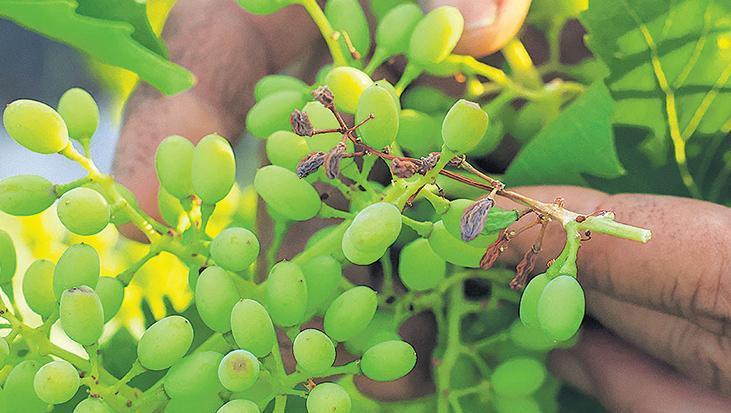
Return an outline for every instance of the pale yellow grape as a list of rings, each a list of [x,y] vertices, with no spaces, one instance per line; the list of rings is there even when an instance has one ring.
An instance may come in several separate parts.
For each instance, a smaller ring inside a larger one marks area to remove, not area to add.
[[[442,137],[447,147],[454,152],[460,154],[468,152],[476,147],[480,142],[488,127],[489,121],[489,116],[480,106],[473,102],[462,99],[452,106],[444,120],[442,126]]]
[[[207,204],[214,204],[226,197],[235,183],[236,165],[233,151],[228,141],[218,134],[211,134],[204,137],[195,147],[193,155],[192,168],[192,184],[195,193]]]
[[[138,342],[137,353],[139,360],[143,367],[152,370],[162,370],[169,367],[186,354],[193,341],[193,330],[189,321],[182,316],[172,315],[164,318],[151,325],[145,332]]]
[[[341,245],[343,252],[350,262],[360,265],[368,265],[379,259],[396,240],[401,231],[402,223],[401,212],[395,205],[384,202],[378,202],[367,207],[359,212],[344,234]]]
[[[45,210],[53,204],[57,197],[55,191],[54,185],[43,177],[34,175],[19,175],[0,180],[0,210],[11,215],[20,216],[27,216],[36,214]]]
[[[215,237],[212,241],[210,247],[211,258],[220,266],[229,271],[242,271],[248,268],[256,259],[260,251],[260,245],[256,235],[247,229],[239,227],[232,227],[224,230]]]
[[[35,375],[33,384],[35,391],[39,398],[49,404],[61,404],[70,400],[76,393],[80,385],[80,378],[79,373],[73,365],[64,359],[59,360],[55,360],[42,366]]]
[[[223,357],[218,367],[218,378],[222,385],[230,391],[235,392],[243,391],[252,387],[257,380],[260,372],[260,362],[254,355],[247,351],[239,349],[230,352]]]
[[[93,289],[87,286],[80,286],[64,291],[61,297],[59,310],[61,326],[66,334],[73,340],[81,345],[88,346],[97,342],[102,335],[104,324],[104,316],[102,304]]]
[[[42,259],[34,262],[27,268],[22,285],[23,296],[30,309],[43,317],[49,317],[57,308],[57,302],[53,287],[53,281],[55,264],[48,260]]]
[[[313,329],[306,329],[299,333],[296,337],[293,343],[293,353],[299,367],[313,375],[319,375],[332,366],[335,361],[336,353],[334,344],[329,337],[319,330]]]
[[[373,83],[372,79],[365,73],[355,68],[351,67],[341,66],[333,69],[329,72],[326,78],[327,85],[333,93],[335,106],[345,112],[353,114],[356,111],[359,100],[364,91]]]
[[[177,135],[172,135],[164,139],[157,148],[155,156],[155,169],[161,185],[166,191],[177,198],[182,199],[188,197],[193,193],[192,178],[192,170],[195,147],[192,142],[184,137]]]
[[[64,149],[69,143],[68,131],[63,119],[53,108],[40,102],[31,100],[21,99],[10,103],[5,109],[3,115],[3,121],[6,131],[10,137],[23,146],[34,152],[45,154],[57,153]]]
[[[410,39],[408,57],[410,61],[422,66],[439,63],[449,56],[461,37],[464,26],[464,20],[460,12],[457,8],[449,6],[442,6],[431,11],[416,25]]]
[[[57,108],[67,127],[69,136],[79,141],[86,147],[89,143],[99,124],[99,109],[93,97],[86,91],[80,88],[71,88],[62,95],[58,103]]]
[[[110,207],[105,198],[98,191],[84,187],[78,187],[62,195],[57,206],[57,214],[59,219],[68,230],[79,235],[94,235],[103,230],[110,221],[111,211]]]
[[[214,331],[222,333],[229,331],[231,328],[231,320],[230,315],[233,308],[240,299],[235,283],[227,271],[219,267],[213,266],[204,270],[201,274],[196,285],[195,294],[195,300],[196,308],[204,323]]]
[[[243,299],[238,302],[231,311],[231,328],[234,339],[239,347],[248,351],[259,357],[263,357],[267,355],[271,352],[275,342],[276,335],[272,321],[264,306],[258,302],[250,299]]]
[[[259,169],[255,175],[254,186],[256,191],[268,205],[278,213],[291,220],[300,221],[308,220],[316,216],[321,206],[320,196],[312,185],[301,179],[293,172],[279,166],[271,165]]]

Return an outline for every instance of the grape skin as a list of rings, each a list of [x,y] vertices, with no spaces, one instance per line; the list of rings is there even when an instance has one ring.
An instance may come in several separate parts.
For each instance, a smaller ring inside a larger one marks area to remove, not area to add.
[[[351,411],[352,403],[349,395],[340,385],[328,382],[317,385],[308,395],[306,404],[308,413],[348,413]]]
[[[324,317],[324,324],[325,332],[334,340],[338,342],[346,341],[353,337],[366,328],[373,317],[377,309],[378,303],[376,292],[370,288],[365,286],[359,286],[350,289],[342,294],[333,301],[327,310]]]
[[[260,364],[257,358],[252,354],[245,350],[234,350],[225,355],[221,361],[218,368],[218,378],[225,388],[233,392],[238,392],[243,391],[253,386],[257,380],[260,372]]]
[[[35,391],[39,398],[49,404],[59,404],[64,403],[71,399],[77,391],[80,385],[80,377],[75,367],[65,360],[56,360],[42,366],[35,375],[33,385]]]
[[[53,287],[53,281],[55,265],[50,260],[41,259],[34,262],[29,266],[23,279],[22,288],[24,298],[29,307],[35,312],[43,317],[49,317],[56,309],[57,302]]]
[[[57,207],[57,214],[59,219],[68,230],[79,235],[93,235],[98,233],[103,230],[110,221],[111,211],[106,199],[97,191],[83,187],[79,187],[65,193],[59,200]]]
[[[124,299],[124,285],[117,278],[111,277],[100,277],[96,287],[95,291],[98,296],[103,308],[104,314],[104,321],[105,323],[112,319],[118,312]]]
[[[547,283],[537,303],[537,315],[540,326],[547,335],[555,340],[562,341],[568,340],[578,331],[585,312],[585,299],[583,290],[574,277],[567,275],[560,275]]]
[[[212,351],[202,351],[200,352],[195,352],[175,362],[166,375],[163,380],[165,391],[172,399],[198,397],[215,394],[224,389],[218,378],[218,368],[223,358],[222,354]]]
[[[314,375],[318,375],[332,366],[335,360],[336,354],[335,348],[331,340],[325,334],[318,330],[314,329],[308,329],[299,333],[296,337],[293,343],[293,351],[295,359],[300,367],[306,371]]]
[[[193,330],[189,321],[181,316],[173,315],[159,320],[148,328],[140,339],[137,346],[137,353],[140,363],[146,368],[150,370],[162,370],[169,367],[183,356],[187,352],[191,345],[193,340]]]
[[[259,302],[249,299],[243,299],[236,304],[231,312],[231,321],[232,333],[236,342],[241,348],[249,351],[258,357],[263,357],[267,355],[271,352],[275,342],[276,337],[274,327],[271,319],[267,311]]]
[[[399,276],[404,285],[411,290],[419,291],[423,291],[431,289],[437,286],[441,280],[445,278],[447,269],[446,262],[431,249],[428,240],[420,238],[405,246],[400,253],[399,264]]]
[[[393,340],[379,343],[367,350],[363,355],[361,362],[361,369],[364,375],[373,380],[378,381],[392,381],[401,378],[410,372],[414,367],[416,363],[416,352],[410,344],[400,340]]]
[[[230,315],[233,308],[240,299],[235,283],[229,274],[222,268],[213,266],[208,268],[201,273],[196,285],[195,294],[195,301],[198,312],[205,324],[214,331],[222,333],[231,330],[231,322]]]
[[[17,176],[9,177],[0,181],[0,210],[11,215],[20,216],[27,216],[34,215],[43,211],[50,207],[56,200],[56,195],[54,185],[43,177],[32,175],[19,175]]]
[[[258,239],[252,232],[247,229],[238,227],[232,227],[224,230],[211,242],[210,249],[211,256],[217,264],[227,270],[236,272],[245,270],[252,264],[259,254],[260,250],[260,245]]]
[[[307,306],[308,297],[308,291],[304,276],[301,270],[296,264],[287,261],[283,261],[276,264],[270,272],[265,291],[265,299],[266,307],[272,320],[276,325],[286,327],[295,325],[303,321]]]
[[[503,362],[495,368],[491,378],[495,393],[504,397],[524,397],[533,393],[538,390],[545,380],[546,376],[546,371],[544,365],[537,360],[529,357],[515,357]]]
[[[61,297],[59,310],[61,325],[64,331],[71,339],[84,346],[88,346],[97,342],[102,335],[104,324],[104,317],[102,304],[93,289],[87,286],[83,285],[78,287],[74,287],[64,292]]]
[[[63,254],[57,263],[54,271],[53,286],[56,298],[60,299],[63,292],[68,289],[82,285],[85,285],[91,288],[96,288],[99,279],[100,265],[99,255],[95,249],[89,245],[81,243],[70,246]]]

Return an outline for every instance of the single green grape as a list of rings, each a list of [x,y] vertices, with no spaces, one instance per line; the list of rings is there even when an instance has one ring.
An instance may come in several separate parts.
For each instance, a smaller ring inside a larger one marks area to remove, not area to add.
[[[96,286],[95,291],[99,298],[103,308],[104,314],[104,321],[105,323],[112,319],[118,312],[124,299],[124,286],[120,280],[114,277],[100,277]]]
[[[192,185],[195,193],[201,198],[203,202],[212,205],[220,201],[228,195],[235,181],[236,167],[234,153],[228,141],[218,134],[211,134],[204,137],[197,145],[194,150],[192,165]]]
[[[306,93],[308,89],[308,85],[298,78],[292,76],[277,74],[263,76],[256,84],[254,90],[255,100],[258,102],[267,97],[276,93],[284,91],[291,91],[298,92],[302,94]]]
[[[393,313],[387,311],[377,310],[373,318],[364,330],[352,337],[343,344],[349,353],[357,355],[361,355],[367,350],[377,344],[382,342],[401,339],[397,331]]]
[[[0,337],[0,367],[4,366],[10,354],[10,349],[9,345],[7,341],[4,337]]]
[[[303,321],[304,316],[306,312],[308,299],[308,291],[304,275],[298,265],[288,261],[281,261],[272,268],[267,279],[264,295],[265,304],[273,322],[278,326],[287,327],[295,325]]]
[[[343,342],[352,338],[366,328],[376,312],[378,304],[378,299],[375,291],[366,286],[357,286],[344,292],[333,301],[328,308],[324,317],[324,328],[327,335],[337,342]]]
[[[189,321],[183,317],[176,315],[172,315],[164,318],[151,325],[145,332],[140,339],[137,346],[137,353],[140,364],[144,367],[150,370],[162,370],[167,368],[185,355],[192,344],[193,338],[193,330]]]
[[[271,352],[275,342],[276,336],[272,320],[264,307],[259,302],[249,299],[243,299],[238,302],[231,311],[231,328],[234,339],[240,348],[244,349],[259,357],[264,357]]]
[[[82,286],[74,287],[64,291],[61,297],[59,310],[61,326],[66,334],[74,341],[82,345],[87,346],[91,345],[97,342],[102,334],[104,326],[104,317],[103,308],[98,296],[90,287],[83,285]]]
[[[457,44],[462,34],[464,26],[464,20],[460,12],[457,8],[449,6],[442,6],[431,11],[416,25],[410,38],[408,55],[409,61],[422,66],[439,63],[448,57]]]
[[[308,413],[350,413],[352,406],[351,398],[348,393],[339,385],[335,383],[326,382],[317,385],[309,394],[307,398],[306,405]]]
[[[246,128],[252,135],[260,139],[265,139],[276,131],[285,130],[291,130],[291,126],[289,122],[291,113],[305,104],[305,99],[304,94],[300,91],[284,90],[267,96],[253,106],[249,111],[246,118]]]
[[[341,245],[343,252],[350,262],[360,265],[368,265],[378,260],[396,240],[401,231],[402,223],[401,212],[395,205],[385,202],[378,202],[365,208],[358,213],[344,234]]]
[[[243,391],[252,387],[257,380],[260,372],[260,362],[253,354],[245,350],[238,349],[230,352],[223,357],[218,367],[218,378],[224,387],[230,391],[235,392]]]
[[[80,378],[79,373],[73,365],[66,360],[60,359],[48,363],[42,366],[34,376],[33,386],[36,393],[40,399],[49,404],[55,405],[64,403],[70,400],[76,393],[80,386]]]
[[[366,15],[358,0],[329,0],[325,6],[325,13],[332,25],[334,29],[342,34],[339,39],[342,49],[347,52],[349,48],[345,41],[346,33],[354,49],[362,56],[366,56],[370,50],[371,42],[370,29]]]
[[[164,221],[173,227],[177,226],[180,219],[185,213],[180,200],[169,193],[162,186],[158,188],[157,198],[158,204],[158,209]]]
[[[431,234],[428,239],[432,250],[446,261],[452,264],[469,268],[479,268],[480,261],[485,252],[484,248],[474,246],[464,242],[460,239],[453,237],[445,227],[443,221],[439,221],[434,224]]]
[[[5,397],[5,406],[7,412],[38,413],[46,413],[48,410],[48,404],[39,398],[34,389],[34,378],[37,372],[47,361],[45,360],[26,359],[17,364],[9,373],[4,383],[3,390]]]
[[[256,14],[271,14],[292,3],[288,0],[237,0],[238,4],[243,8],[249,12]]]
[[[537,315],[538,323],[544,332],[551,338],[561,341],[567,340],[576,334],[584,317],[585,309],[585,298],[583,290],[576,278],[568,275],[561,275],[547,282],[537,303]]]
[[[195,294],[195,300],[196,308],[201,318],[206,325],[214,331],[222,333],[231,330],[231,319],[230,315],[233,308],[240,299],[235,283],[228,272],[220,267],[213,266],[205,269],[201,274],[196,285]]]
[[[10,103],[5,109],[3,116],[3,121],[7,134],[21,145],[34,152],[45,154],[57,153],[64,149],[69,143],[68,129],[63,119],[53,108],[38,101],[22,99]]]
[[[361,369],[364,375],[369,378],[376,381],[392,381],[401,378],[410,372],[414,367],[416,363],[416,352],[410,344],[400,340],[393,340],[379,343],[368,349],[363,355],[361,361]]]
[[[335,361],[336,353],[335,346],[329,337],[322,332],[315,329],[306,329],[298,334],[295,339],[293,345],[293,353],[299,367],[313,375],[318,375],[324,372],[333,365]]]
[[[424,15],[420,7],[412,3],[405,3],[392,8],[379,22],[376,32],[376,38],[377,48],[382,48],[386,56],[404,54],[408,51],[411,36],[418,23]]]
[[[17,265],[17,260],[16,251],[12,239],[8,233],[1,229],[0,230],[0,286],[10,283],[15,273]]]
[[[255,261],[260,251],[260,245],[256,235],[247,229],[239,227],[232,227],[224,230],[213,239],[210,246],[210,252],[211,256],[217,265],[227,270],[236,272],[245,270]]]
[[[102,400],[100,398],[90,397],[82,401],[74,408],[73,413],[113,413],[109,406]]]
[[[520,398],[514,398],[494,397],[493,404],[497,413],[540,413],[543,411],[540,407],[536,400],[530,397]]]
[[[192,179],[193,160],[195,148],[192,142],[184,137],[177,135],[172,135],[164,139],[159,145],[156,152],[154,164],[158,179],[162,187],[170,194],[178,199],[182,199],[191,196],[193,192]]]
[[[365,73],[353,67],[340,66],[333,69],[329,72],[326,78],[327,85],[333,93],[335,100],[334,100],[336,107],[345,112],[351,114],[355,113],[361,96],[366,89],[373,83],[372,79]]]
[[[175,362],[163,379],[163,385],[166,394],[172,398],[184,398],[199,397],[208,394],[217,393],[224,389],[218,377],[218,368],[223,358],[222,354],[212,351],[197,351]]]
[[[79,235],[93,235],[103,230],[110,221],[111,212],[110,207],[105,198],[98,191],[84,187],[78,187],[67,192],[60,197],[57,207],[57,214],[59,219],[68,230]]]
[[[322,255],[314,258],[304,263],[301,267],[303,273],[306,281],[308,292],[308,302],[307,306],[308,312],[314,312],[329,304],[328,300],[333,300],[337,292],[339,284],[342,279],[342,266],[336,259],[328,255]]]
[[[427,155],[432,152],[438,151],[441,145],[441,138],[439,132],[440,123],[433,117],[422,112],[410,109],[405,109],[400,112],[399,121],[399,129],[396,138],[397,143],[405,150],[415,157],[422,157]]]
[[[80,88],[71,88],[62,95],[57,106],[57,111],[63,119],[67,127],[69,136],[79,141],[84,147],[88,147],[90,141],[93,135],[98,128],[100,115],[97,104],[91,95],[86,91]]]
[[[442,137],[447,147],[452,151],[459,154],[468,152],[477,146],[487,130],[489,122],[489,116],[480,106],[473,102],[461,99],[449,110],[442,124]]]
[[[546,375],[546,370],[543,363],[533,358],[527,357],[514,357],[499,364],[495,369],[490,379],[496,394],[503,397],[525,397],[537,391],[545,381]]]
[[[371,115],[376,117],[367,121],[358,129],[358,133],[365,143],[375,148],[380,149],[390,145],[395,139],[399,129],[399,108],[394,102],[393,96],[386,88],[374,83],[363,92],[360,98],[357,108],[355,118],[356,123],[362,122]]]
[[[85,285],[91,288],[96,288],[99,279],[100,267],[100,260],[97,252],[92,246],[82,243],[70,246],[62,255],[58,261],[54,271],[53,282],[53,288],[56,298],[60,299],[64,291],[74,287]]]
[[[420,238],[407,245],[401,250],[398,269],[400,279],[409,290],[423,291],[435,288],[446,276],[446,264],[445,260],[435,253],[430,246],[428,239]]]
[[[456,99],[448,95],[440,89],[431,86],[421,85],[416,85],[408,89],[403,96],[403,107],[419,111],[427,114],[443,116],[453,105]]]
[[[547,274],[543,273],[534,277],[529,281],[522,294],[520,304],[520,318],[523,324],[530,327],[539,328],[540,324],[538,320],[538,302],[546,286],[550,280]]]
[[[28,268],[23,279],[22,288],[24,298],[29,307],[35,312],[45,318],[49,317],[57,308],[57,302],[53,287],[54,271],[55,265],[50,260],[41,259],[33,262]]]
[[[270,165],[259,169],[255,175],[254,186],[256,191],[268,205],[278,213],[291,220],[300,221],[309,220],[317,215],[321,206],[320,196],[313,186],[307,182],[298,178],[295,173],[279,166]]]
[[[0,183],[0,210],[11,215],[20,216],[27,216],[34,215],[43,211],[50,207],[57,198],[54,185],[43,177],[32,175],[19,175],[3,179]]]
[[[299,162],[307,156],[311,151],[308,145],[308,140],[290,131],[276,131],[267,138],[266,145],[266,151],[267,157],[272,164],[282,167],[294,172]]]
[[[249,400],[235,399],[236,400],[231,400],[222,406],[216,413],[259,413],[261,412],[257,405],[253,402]]]

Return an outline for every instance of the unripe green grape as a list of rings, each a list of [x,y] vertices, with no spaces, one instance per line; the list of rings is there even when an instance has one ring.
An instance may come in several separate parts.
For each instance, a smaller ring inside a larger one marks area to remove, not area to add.
[[[258,102],[267,97],[276,93],[284,91],[294,91],[302,94],[306,93],[308,89],[308,85],[298,78],[292,76],[277,74],[273,74],[262,77],[256,84],[254,91],[255,100]]]
[[[0,286],[10,283],[15,273],[17,265],[17,260],[16,251],[12,239],[8,233],[1,229],[0,230]]]
[[[556,347],[559,343],[548,337],[546,335],[540,328],[527,326],[520,320],[516,320],[510,328],[509,332],[511,340],[516,344],[523,348],[533,351],[546,351]]]
[[[326,78],[327,85],[333,93],[335,105],[341,110],[348,113],[355,113],[361,96],[366,89],[373,83],[372,79],[365,73],[353,67],[340,66],[333,69],[329,72]]]
[[[529,397],[523,398],[514,398],[494,397],[493,403],[496,413],[541,413],[542,411],[539,404],[534,399]]]
[[[268,137],[266,143],[266,151],[267,157],[272,164],[283,167],[294,172],[299,162],[311,151],[308,145],[308,140],[289,131],[277,131]]]
[[[410,344],[400,340],[393,340],[377,344],[366,351],[361,360],[361,369],[364,375],[369,378],[376,381],[392,381],[401,378],[410,372],[414,367],[416,363],[416,352]]]
[[[307,372],[313,375],[318,375],[322,373],[332,366],[335,360],[336,355],[335,346],[329,337],[319,330],[313,329],[308,329],[299,333],[296,337],[293,344],[293,353],[298,365]]]
[[[428,290],[436,287],[446,277],[446,264],[445,260],[435,253],[430,246],[428,240],[420,237],[403,248],[400,254],[398,270],[400,279],[409,290],[422,291]]]
[[[371,146],[379,149],[389,145],[394,141],[399,129],[399,109],[395,103],[393,97],[389,91],[385,88],[374,83],[366,89],[361,96],[358,105],[355,119],[357,124],[361,122],[371,115],[376,117],[364,123],[358,130],[358,133],[365,143]]]
[[[21,99],[10,103],[5,109],[3,116],[3,121],[7,134],[21,145],[34,152],[45,154],[57,153],[64,149],[69,143],[68,130],[63,119],[53,108],[40,102],[31,100]]]
[[[438,63],[448,57],[457,44],[462,34],[464,26],[464,20],[460,12],[457,8],[449,6],[442,6],[431,11],[416,25],[410,39],[408,55],[409,60],[421,66]]]
[[[231,328],[234,339],[239,347],[248,351],[258,357],[264,357],[271,352],[275,342],[276,336],[273,324],[268,312],[259,302],[249,299],[243,299],[238,302],[231,311]]]
[[[91,288],[96,288],[99,279],[100,267],[100,263],[99,256],[96,250],[90,245],[81,243],[70,246],[62,255],[58,261],[54,270],[53,287],[56,298],[60,299],[64,291],[74,287],[85,285]]]
[[[441,90],[431,86],[419,85],[410,88],[404,93],[403,100],[403,107],[426,113],[432,115],[443,115],[449,110],[456,100],[452,97],[448,95]]]
[[[447,147],[454,152],[460,154],[468,152],[477,146],[487,129],[489,122],[489,116],[480,106],[473,102],[461,99],[450,109],[445,118],[442,125],[442,137]]]
[[[0,338],[0,367],[4,366],[10,354],[10,348],[8,343],[6,339],[1,337]]]
[[[61,404],[70,400],[76,393],[80,385],[80,380],[79,373],[73,365],[65,360],[55,360],[41,367],[35,375],[33,385],[36,393],[40,399],[49,404]]]
[[[305,102],[304,94],[300,91],[294,91],[284,90],[267,96],[253,106],[249,111],[246,118],[246,128],[252,135],[260,139],[264,139],[273,133],[280,130],[291,130],[291,126],[289,122],[290,116],[293,111],[301,107]]]
[[[105,323],[112,319],[118,312],[124,300],[124,286],[120,280],[114,277],[100,277],[97,284],[95,291],[99,298],[103,308],[104,314],[104,321]]]
[[[166,394],[172,398],[193,398],[222,391],[223,387],[218,378],[218,368],[223,358],[222,354],[212,351],[199,351],[191,354],[175,362],[163,379],[163,384]]]
[[[313,186],[307,182],[298,178],[295,173],[279,166],[270,165],[258,169],[254,181],[254,186],[256,191],[268,205],[278,213],[291,220],[300,221],[309,220],[317,215],[321,206],[320,196]]]
[[[195,147],[191,141],[179,135],[172,135],[164,139],[159,145],[156,151],[155,158],[155,168],[159,182],[164,189],[170,194],[180,199],[187,198],[193,193],[192,176],[193,159]]]
[[[535,328],[540,328],[540,324],[538,318],[538,302],[546,286],[550,280],[547,274],[543,273],[534,277],[529,281],[522,294],[520,304],[520,319],[524,325]]]
[[[495,369],[490,379],[496,394],[503,397],[524,397],[533,393],[539,389],[545,380],[546,376],[546,370],[543,364],[538,360],[528,357],[514,357],[499,364]]]
[[[414,156],[419,157],[425,156],[432,152],[438,151],[441,145],[440,128],[440,124],[434,117],[418,111],[410,109],[405,109],[401,111],[399,118],[399,130],[396,139],[397,143],[404,149]]]
[[[73,413],[113,413],[113,412],[104,401],[98,398],[91,397],[82,401],[74,408]]]
[[[389,81],[385,79],[381,79],[374,82],[374,84],[386,89],[389,93],[393,99],[394,103],[400,112],[401,108],[400,97],[394,85],[389,82]]]
[[[163,186],[158,188],[157,198],[158,204],[158,209],[164,221],[172,226],[177,226],[180,218],[185,212],[179,199],[167,192]]]
[[[394,205],[386,202],[378,202],[365,208],[358,213],[346,231],[341,244],[343,252],[348,259],[355,264],[362,265],[368,265],[378,260],[395,241],[400,233],[402,225],[401,211]]]
[[[331,22],[333,29],[341,33],[339,41],[344,51],[348,52],[348,47],[345,41],[345,33],[348,36],[352,45],[361,56],[367,55],[370,50],[370,29],[366,15],[358,0],[329,0],[325,6],[325,12],[326,16]]]
[[[67,127],[69,136],[79,141],[85,147],[87,147],[99,124],[99,109],[93,97],[86,91],[80,88],[71,88],[62,95],[57,106],[57,110],[63,119]]]
[[[29,216],[42,212],[52,205],[56,199],[56,195],[54,185],[43,177],[32,175],[19,175],[0,180],[0,210],[11,215],[20,216]]]
[[[42,259],[34,262],[27,269],[23,279],[22,288],[24,298],[31,310],[45,318],[51,315],[57,308],[57,303],[53,285],[55,264],[48,260]]]
[[[447,231],[455,238],[461,241],[461,220],[465,210],[470,206],[474,204],[475,200],[465,199],[455,199],[450,202],[450,207],[442,216],[442,220]],[[503,214],[511,214],[507,216],[513,217],[514,212],[503,210],[497,207],[492,207],[489,213],[483,231],[473,240],[466,243],[469,245],[477,247],[486,248],[495,241],[501,228],[494,228],[490,225],[492,217],[499,218],[494,221],[502,221]]]
[[[249,12],[256,14],[269,14],[273,13],[290,4],[291,4],[291,1],[283,0],[237,0],[238,4],[243,8]]]
[[[284,327],[292,326],[302,322],[307,308],[308,296],[308,291],[304,276],[298,265],[288,261],[281,261],[274,266],[270,272],[266,283],[266,287],[264,295],[266,307],[274,324]]]
[[[370,322],[365,329],[348,340],[344,344],[347,351],[352,354],[361,355],[371,347],[382,342],[401,339],[396,330],[396,326],[393,313],[385,311],[378,310]]]
[[[308,289],[308,302],[307,306],[308,312],[313,312],[323,307],[329,300],[333,299],[338,289],[339,284],[342,279],[342,268],[340,263],[334,257],[327,255],[322,255],[314,258],[304,263],[301,268],[305,278]]]
[[[210,253],[216,264],[225,269],[231,271],[242,271],[248,268],[256,259],[260,250],[260,245],[256,235],[247,229],[239,227],[232,227],[224,230],[213,239],[210,246]]]
[[[306,401],[307,413],[350,413],[352,404],[349,394],[339,385],[334,383],[326,382],[317,385],[309,394]]]
[[[318,102],[309,102],[303,106],[303,110],[308,116],[315,130],[336,129],[340,126],[334,114]],[[342,134],[335,132],[331,132],[316,135],[307,138],[306,141],[309,148],[309,152],[329,152],[335,145],[341,141]],[[352,144],[348,143],[348,150],[352,150]]]
[[[434,252],[440,256],[446,261],[452,264],[469,268],[478,268],[481,259],[485,252],[484,248],[474,246],[464,242],[460,239],[453,237],[445,227],[443,221],[439,221],[432,227],[432,232],[428,239],[430,245]]]
[[[110,221],[111,210],[105,198],[97,191],[84,187],[78,187],[67,192],[60,197],[57,207],[57,214],[59,219],[68,230],[79,235],[93,235],[103,230]]]
[[[36,373],[46,361],[44,360],[23,360],[11,370],[4,383],[3,392],[5,396],[5,406],[8,412],[37,413],[46,413],[48,410],[48,404],[39,398],[34,389],[34,378]]]
[[[69,338],[82,345],[87,346],[96,343],[102,335],[104,324],[104,317],[103,308],[98,296],[90,287],[83,285],[82,286],[74,287],[64,291],[61,297],[59,310],[61,326]]]
[[[408,50],[411,36],[418,22],[422,19],[424,15],[420,7],[412,3],[406,3],[392,8],[383,18],[379,23],[376,32],[376,40],[378,48],[382,48],[390,55],[405,54]]]
[[[243,391],[253,386],[257,380],[260,372],[260,362],[253,354],[245,350],[234,350],[225,355],[219,364],[217,372],[219,380],[226,389],[233,392]]]
[[[192,184],[195,192],[206,204],[215,204],[227,196],[235,181],[236,167],[234,153],[228,141],[218,134],[211,134],[204,137],[197,145],[194,150],[192,165]]]
[[[236,400],[231,400],[222,406],[216,413],[259,413],[261,412],[257,405],[253,402],[249,400],[235,399]]]
[[[240,299],[235,283],[227,271],[219,267],[213,266],[207,268],[201,273],[196,285],[195,294],[195,302],[198,313],[205,324],[214,331],[222,333],[231,330],[231,322],[230,315],[233,308]]]
[[[575,277],[567,275],[560,275],[547,283],[537,303],[537,316],[541,329],[551,338],[561,341],[569,340],[578,331],[585,312],[585,299],[583,290]]]
[[[163,318],[152,325],[147,329],[138,342],[137,353],[140,364],[144,367],[150,370],[162,370],[167,368],[185,355],[192,344],[193,338],[193,330],[189,321],[181,316],[174,315]]]
[[[337,342],[343,342],[352,338],[365,329],[373,318],[378,306],[378,299],[375,291],[368,287],[364,286],[357,286],[346,291],[339,296],[331,303],[326,312],[324,318],[324,328],[327,335]]]

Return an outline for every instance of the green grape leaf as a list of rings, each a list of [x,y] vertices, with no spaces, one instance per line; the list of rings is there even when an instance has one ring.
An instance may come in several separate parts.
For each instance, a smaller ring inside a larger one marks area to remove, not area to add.
[[[606,87],[599,81],[589,87],[584,94],[566,108],[550,123],[519,153],[506,172],[504,180],[511,185],[550,184],[588,185],[587,181],[581,174],[585,174],[607,178],[621,176],[625,171],[617,157],[612,126],[612,119],[615,105]]]
[[[133,37],[134,27],[128,23],[85,16],[77,13],[77,3],[72,0],[0,0],[0,18],[7,18],[22,26],[55,40],[65,43],[90,55],[105,63],[127,69],[136,73],[144,80],[151,84],[165,94],[175,94],[190,88],[195,82],[194,76],[184,68],[171,62],[137,41]]]
[[[680,150],[696,130],[706,134],[718,131],[731,117],[728,109],[731,105],[731,88],[727,86],[731,70],[731,4],[728,0],[687,0],[605,1],[591,0],[589,9],[580,15],[580,20],[588,31],[587,44],[594,54],[608,66],[611,74],[604,80],[617,103],[616,123],[644,127],[653,132],[642,148],[654,159],[665,159],[671,142]]]
[[[503,229],[506,228],[517,221],[518,217],[518,212],[514,210],[506,210],[498,207],[494,207],[490,210],[482,234],[490,234],[498,232]]]

